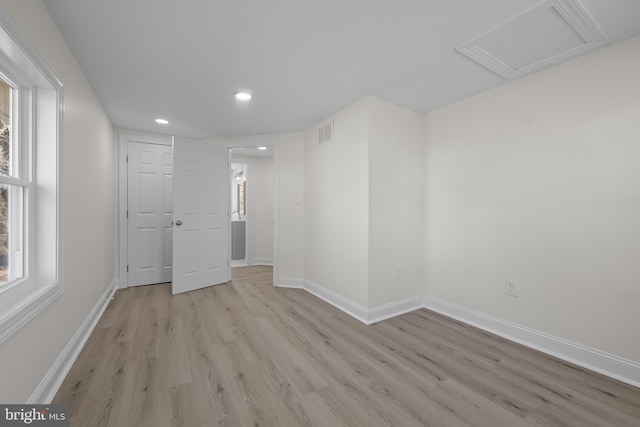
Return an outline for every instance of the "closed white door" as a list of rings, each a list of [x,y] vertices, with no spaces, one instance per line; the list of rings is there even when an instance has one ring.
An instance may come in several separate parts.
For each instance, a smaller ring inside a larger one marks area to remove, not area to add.
[[[173,159],[172,146],[129,141],[128,146],[128,259],[128,284],[133,286],[168,282],[172,281],[172,197]]]
[[[227,282],[230,278],[229,259],[229,191],[230,187],[229,170],[229,152],[227,148],[215,144],[180,138],[174,138],[174,175],[173,207],[174,215],[173,240],[173,270],[172,293],[175,294]]]

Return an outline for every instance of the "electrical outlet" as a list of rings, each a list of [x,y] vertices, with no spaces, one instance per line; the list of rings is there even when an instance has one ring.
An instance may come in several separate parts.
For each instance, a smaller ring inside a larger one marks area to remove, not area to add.
[[[514,280],[506,279],[505,282],[505,294],[510,296],[517,297],[519,293],[519,289],[518,282]]]

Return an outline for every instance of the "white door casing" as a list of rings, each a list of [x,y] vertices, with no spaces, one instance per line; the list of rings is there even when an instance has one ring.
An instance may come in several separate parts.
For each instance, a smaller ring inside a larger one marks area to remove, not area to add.
[[[229,152],[227,148],[215,144],[175,137],[174,142],[174,167],[173,208],[174,214],[173,237],[173,270],[172,293],[175,294],[227,282],[230,278],[229,259]]]
[[[127,191],[128,221],[128,284],[132,286],[170,282],[172,278],[172,197],[173,159],[172,146],[129,141],[128,146],[128,187]]]

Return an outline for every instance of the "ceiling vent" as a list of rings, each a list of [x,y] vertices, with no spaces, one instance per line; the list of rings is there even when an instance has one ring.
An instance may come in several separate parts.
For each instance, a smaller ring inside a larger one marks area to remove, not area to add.
[[[606,38],[596,23],[578,0],[547,0],[481,34],[456,48],[461,53],[507,79],[513,79],[550,65],[597,48],[606,43]]]
[[[318,146],[331,142],[333,140],[334,132],[334,121],[332,121],[318,128]]]

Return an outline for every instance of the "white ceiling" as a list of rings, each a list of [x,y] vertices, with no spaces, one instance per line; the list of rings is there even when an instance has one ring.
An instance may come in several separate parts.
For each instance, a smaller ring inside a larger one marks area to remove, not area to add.
[[[505,79],[456,51],[457,47],[541,2],[537,0],[306,0],[43,0],[115,126],[132,129],[198,138],[237,136],[302,131],[369,94],[423,113],[505,83]],[[580,0],[610,44],[640,35],[640,0]],[[248,104],[236,101],[233,96],[238,90],[249,90],[254,96]],[[164,127],[153,122],[156,117],[166,117],[171,123]],[[536,52],[555,51],[541,46],[523,46]],[[541,43],[549,44],[549,37],[540,37]]]

